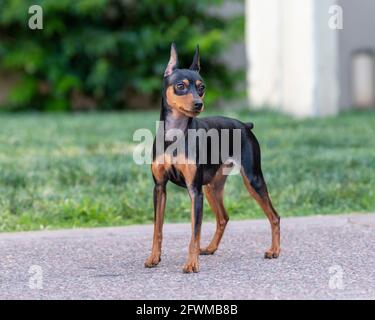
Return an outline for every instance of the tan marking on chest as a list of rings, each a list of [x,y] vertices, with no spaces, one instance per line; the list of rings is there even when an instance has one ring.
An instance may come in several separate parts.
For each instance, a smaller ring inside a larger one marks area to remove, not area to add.
[[[188,159],[183,155],[177,155],[175,158],[167,154],[164,154],[159,156],[153,161],[152,166],[152,172],[154,176],[157,181],[162,181],[165,177],[166,173],[173,167],[182,174],[184,178],[187,185],[191,185],[193,182],[197,171],[197,167],[195,163]]]
[[[174,166],[183,176],[187,185],[191,185],[193,182],[196,174],[197,168],[196,164],[194,163],[183,155],[179,156],[177,156],[177,162]]]
[[[151,167],[154,178],[159,182],[164,180],[166,172],[170,169],[171,160],[169,155],[165,154],[161,154],[163,155],[158,156],[152,163]]]

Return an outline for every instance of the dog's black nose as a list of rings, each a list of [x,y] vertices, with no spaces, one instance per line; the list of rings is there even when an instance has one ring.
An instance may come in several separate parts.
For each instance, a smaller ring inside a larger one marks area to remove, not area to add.
[[[197,111],[201,111],[203,106],[203,103],[201,102],[195,102],[194,105],[194,110]]]

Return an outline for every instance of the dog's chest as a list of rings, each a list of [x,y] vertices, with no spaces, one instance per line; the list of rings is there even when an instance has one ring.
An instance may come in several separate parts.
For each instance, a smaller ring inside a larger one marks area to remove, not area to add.
[[[186,187],[187,185],[191,185],[193,182],[197,171],[197,167],[195,163],[188,159],[183,155],[178,155],[173,157],[167,154],[163,154],[155,159],[152,165],[152,171],[157,180],[159,176],[161,178],[167,176],[170,181],[180,186]]]

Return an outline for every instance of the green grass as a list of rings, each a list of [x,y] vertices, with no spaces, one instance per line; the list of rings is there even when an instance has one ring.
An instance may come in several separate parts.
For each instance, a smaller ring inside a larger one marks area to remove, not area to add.
[[[130,112],[118,114],[0,114],[0,231],[24,230],[69,227],[121,225],[152,222],[153,215],[152,202],[152,181],[149,165],[138,166],[132,161],[133,132],[140,127],[154,129],[158,112],[139,113]],[[264,172],[274,204],[282,216],[297,216],[313,214],[327,214],[375,211],[375,112],[345,113],[335,118],[299,120],[269,112],[243,112],[227,114],[256,124],[254,131],[261,143]],[[226,191],[226,206],[232,219],[255,218],[264,216],[245,189],[239,176],[231,176],[227,184]],[[186,190],[169,184],[166,220],[172,222],[190,220],[190,205]],[[212,215],[205,203],[205,219],[212,219]]]

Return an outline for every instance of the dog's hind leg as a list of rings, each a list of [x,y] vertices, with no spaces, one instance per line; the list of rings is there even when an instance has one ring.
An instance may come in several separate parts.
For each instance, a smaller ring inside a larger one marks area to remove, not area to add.
[[[270,222],[272,235],[272,241],[270,249],[265,252],[265,258],[277,258],[280,253],[280,218],[273,206],[268,193],[267,186],[262,173],[261,166],[261,157],[259,144],[254,135],[249,131],[247,138],[250,139],[246,141],[249,143],[244,143],[244,150],[242,150],[241,172],[246,188],[262,209]]]
[[[200,250],[200,255],[206,255],[213,254],[218,248],[221,239],[224,233],[225,228],[229,219],[228,215],[224,206],[223,199],[224,186],[226,181],[227,175],[223,175],[222,169],[219,169],[212,182],[204,187],[205,194],[209,204],[216,218],[216,230],[212,240],[209,245],[205,248]]]
[[[272,241],[270,249],[265,252],[265,258],[277,258],[280,253],[280,218],[278,214],[274,208],[268,194],[267,187],[265,182],[261,170],[257,175],[249,174],[248,170],[244,169],[241,171],[243,177],[244,183],[249,192],[257,202],[260,206],[266,215],[270,223],[271,227],[272,237]]]

